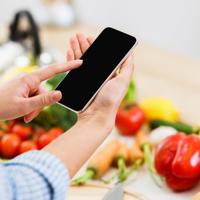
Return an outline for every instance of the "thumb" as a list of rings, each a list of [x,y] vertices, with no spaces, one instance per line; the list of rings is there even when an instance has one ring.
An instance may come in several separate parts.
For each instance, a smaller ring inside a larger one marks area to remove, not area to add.
[[[36,96],[32,97],[28,99],[30,107],[32,107],[32,110],[38,109],[55,103],[59,101],[62,97],[62,93],[59,91],[55,91],[51,92],[46,92]]]

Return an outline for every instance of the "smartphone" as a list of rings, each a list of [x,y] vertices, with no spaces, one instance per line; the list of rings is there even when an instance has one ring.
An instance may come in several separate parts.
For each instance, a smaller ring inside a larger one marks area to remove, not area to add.
[[[132,36],[112,28],[109,27],[104,29],[93,43],[88,49],[82,56],[83,64],[78,68],[69,72],[62,82],[58,85],[57,90],[60,90],[62,92],[63,96],[59,103],[71,110],[75,112],[80,112],[85,110],[95,97],[99,91],[103,86],[113,75],[120,66],[125,60],[132,52],[137,42],[136,38]]]

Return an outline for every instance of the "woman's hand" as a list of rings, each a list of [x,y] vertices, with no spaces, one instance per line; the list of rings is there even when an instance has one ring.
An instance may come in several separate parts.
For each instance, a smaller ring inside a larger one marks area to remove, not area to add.
[[[55,65],[40,69],[36,71],[31,74],[24,75],[6,83],[0,87],[0,119],[14,119],[23,116],[25,121],[28,122],[35,118],[44,107],[55,103],[59,101],[62,97],[61,91],[52,91],[52,92],[44,90],[41,83],[46,80],[56,75],[78,67],[82,64],[82,60],[73,60],[64,65]]]
[[[90,116],[97,116],[104,120],[103,123],[106,123],[110,128],[114,125],[115,117],[118,108],[127,90],[130,81],[132,76],[133,68],[132,60],[132,56],[131,56],[122,64],[120,74],[114,77],[106,83],[90,106],[83,112],[79,115],[80,119]],[[70,61],[75,59],[79,59],[82,55],[94,41],[94,39],[90,37],[86,37],[82,34],[80,33],[70,39],[70,48],[67,53],[67,60]]]

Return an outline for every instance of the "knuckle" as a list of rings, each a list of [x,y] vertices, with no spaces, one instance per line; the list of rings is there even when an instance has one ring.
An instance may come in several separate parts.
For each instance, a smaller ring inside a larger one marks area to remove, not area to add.
[[[26,74],[28,75],[24,75],[21,80],[22,80],[22,82],[27,84],[30,88],[36,88],[39,84],[40,83],[38,78],[37,77],[37,76]]]
[[[45,95],[41,97],[41,101],[40,104],[41,102],[41,106],[45,106],[50,104],[51,103],[51,99],[49,95]]]

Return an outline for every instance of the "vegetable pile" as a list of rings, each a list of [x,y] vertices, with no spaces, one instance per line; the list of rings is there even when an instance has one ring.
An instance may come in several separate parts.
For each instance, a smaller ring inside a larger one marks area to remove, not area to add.
[[[14,121],[5,122],[1,122],[0,139],[0,155],[2,159],[10,159],[18,155],[31,150],[41,149],[51,142],[59,136],[64,132],[61,128],[57,127],[54,127],[48,130],[38,126],[34,126],[26,125],[21,122],[18,120],[12,120]]]
[[[90,161],[84,174],[73,181],[74,185],[82,185],[93,179],[97,179],[106,184],[113,182],[124,182],[131,177],[131,173],[137,173],[142,169],[147,171],[157,186],[161,187],[165,184],[174,191],[178,192],[188,190],[196,186],[200,179],[200,139],[199,135],[200,131],[199,126],[195,127],[182,121],[180,113],[171,101],[162,97],[155,97],[146,99],[142,102],[136,102],[135,95],[135,87],[133,82],[131,82],[129,89],[117,113],[115,122],[117,132],[120,136],[109,143],[96,154]],[[4,159],[10,159],[20,154],[30,150],[41,149],[51,142],[72,126],[77,121],[77,116],[56,103],[55,105],[45,108],[38,117],[28,124],[24,124],[21,119],[5,122],[1,122],[0,127],[0,157]],[[49,89],[54,89],[61,79],[66,75],[62,74],[48,81],[46,85]],[[126,143],[120,139],[125,137],[133,143]],[[107,173],[111,168],[115,169],[112,174]]]
[[[119,109],[116,118],[116,128],[119,134],[124,137],[128,137],[133,141],[131,147],[119,140],[120,138],[112,141],[103,149],[94,156],[88,166],[84,175],[74,180],[72,184],[81,185],[85,184],[88,180],[97,179],[107,184],[113,181],[118,182],[125,182],[133,172],[137,172],[142,168],[147,170],[150,175],[157,186],[161,187],[165,184],[174,191],[179,192],[191,189],[196,186],[200,179],[200,145],[199,128],[182,122],[180,113],[170,100],[158,97],[145,99],[143,102],[139,103],[124,100]],[[107,171],[112,168],[116,168],[116,172],[109,178],[105,179]]]

